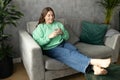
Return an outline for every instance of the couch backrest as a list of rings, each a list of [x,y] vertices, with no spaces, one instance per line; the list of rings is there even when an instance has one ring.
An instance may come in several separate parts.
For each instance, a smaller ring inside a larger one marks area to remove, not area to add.
[[[27,30],[31,35],[32,33],[36,27],[38,23],[37,21],[29,21],[31,22],[27,22]]]
[[[77,37],[75,33],[76,32],[74,32],[70,26],[70,25],[67,25],[65,21],[65,19],[61,18],[56,20],[59,21],[64,24],[65,28],[68,30],[70,37],[68,41],[73,44],[77,42],[78,41],[79,41],[78,35]],[[27,22],[27,29],[28,33],[32,34],[32,33],[36,27],[38,23],[37,21],[29,21],[31,22]],[[73,25],[72,25],[71,26],[75,26]],[[73,28],[74,30],[74,27]]]
[[[72,18],[68,20],[67,19],[66,24],[67,24],[71,27],[74,33],[79,37],[81,32],[81,24],[82,20],[80,19],[74,18]]]
[[[36,27],[38,23],[38,21],[29,21],[31,22],[27,22],[27,30],[31,35],[32,33]],[[65,20],[62,18],[56,20],[59,21],[64,24],[65,24]]]

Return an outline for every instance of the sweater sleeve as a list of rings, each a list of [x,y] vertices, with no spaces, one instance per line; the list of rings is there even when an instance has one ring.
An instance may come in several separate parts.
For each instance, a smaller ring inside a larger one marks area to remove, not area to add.
[[[38,25],[38,27],[33,31],[32,35],[34,39],[40,46],[44,46],[45,44],[49,43],[50,39],[46,36],[45,37],[44,33],[42,29],[42,25]]]
[[[62,23],[60,24],[61,26],[61,28],[63,32],[62,37],[64,40],[68,40],[69,39],[69,35],[68,31],[67,31]]]

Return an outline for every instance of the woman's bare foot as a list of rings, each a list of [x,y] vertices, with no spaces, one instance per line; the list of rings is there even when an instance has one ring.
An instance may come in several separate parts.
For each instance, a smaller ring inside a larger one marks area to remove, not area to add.
[[[103,75],[107,74],[107,70],[98,66],[93,66],[94,74],[95,75]]]
[[[91,63],[93,66],[97,66],[101,67],[106,68],[110,65],[111,61],[111,59],[109,58],[107,59],[91,59],[90,65]]]

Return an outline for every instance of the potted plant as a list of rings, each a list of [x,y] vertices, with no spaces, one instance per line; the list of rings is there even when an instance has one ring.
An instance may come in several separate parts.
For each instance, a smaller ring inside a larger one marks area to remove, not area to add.
[[[7,43],[8,38],[12,36],[10,34],[6,34],[5,32],[5,28],[7,27],[16,26],[17,19],[18,21],[23,15],[21,12],[16,9],[16,6],[11,4],[11,1],[13,0],[0,0],[0,78],[5,78],[11,75],[13,71],[13,64],[12,57],[10,56],[12,52],[12,47],[8,44]]]
[[[104,23],[106,24],[110,24],[111,19],[113,14],[114,9],[120,5],[120,0],[101,0],[97,2],[101,4],[100,5],[104,7],[106,12],[105,13],[105,19]]]

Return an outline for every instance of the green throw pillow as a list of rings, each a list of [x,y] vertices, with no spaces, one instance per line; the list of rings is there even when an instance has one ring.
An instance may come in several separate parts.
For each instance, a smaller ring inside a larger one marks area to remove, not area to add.
[[[80,37],[80,41],[83,42],[96,45],[104,45],[104,37],[106,33],[107,29],[108,26],[104,24],[95,24],[90,22],[84,21],[82,23],[82,31]]]

